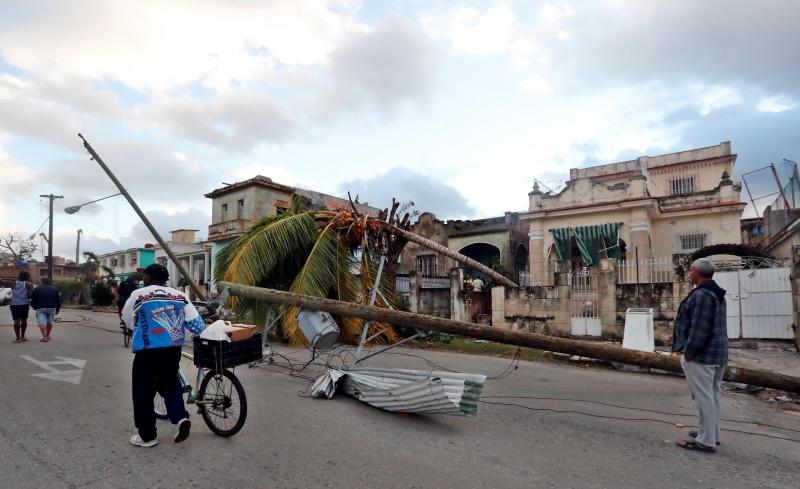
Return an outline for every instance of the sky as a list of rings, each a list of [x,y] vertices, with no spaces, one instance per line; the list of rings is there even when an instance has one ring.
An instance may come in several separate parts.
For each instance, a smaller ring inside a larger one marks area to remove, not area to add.
[[[54,255],[74,257],[77,229],[82,229],[82,249],[102,253],[154,241],[128,204],[120,196],[87,206],[74,215],[64,214],[63,208],[116,193],[113,183],[86,154],[77,135],[81,132],[118,176],[160,231],[193,227],[206,236],[212,202],[203,193],[260,174],[281,183],[339,195],[350,193],[377,207],[388,207],[393,197],[444,219],[477,218],[524,210],[535,177],[555,187],[568,178],[568,169],[731,142],[738,157],[734,177],[774,162],[785,172],[784,158],[800,162],[800,3],[792,0],[591,0],[581,1],[275,0],[182,1],[4,0],[0,18],[0,231],[32,235],[47,216],[47,193],[65,196],[55,202]],[[759,193],[773,192],[767,172],[747,177]]]

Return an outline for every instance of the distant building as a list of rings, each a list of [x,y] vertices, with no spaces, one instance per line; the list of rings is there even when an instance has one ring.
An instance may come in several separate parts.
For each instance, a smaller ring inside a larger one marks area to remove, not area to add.
[[[21,270],[27,270],[31,275],[31,279],[33,283],[38,284],[42,278],[48,275],[48,263],[34,260],[29,260],[26,267],[22,267],[15,265],[6,265],[0,266],[0,279],[8,280],[15,279]],[[72,280],[77,279],[80,275],[80,266],[71,261],[59,256],[55,256],[53,262],[53,281]]]
[[[198,230],[188,229],[171,230],[171,237],[168,243],[170,248],[182,265],[190,274],[195,282],[199,284],[206,282],[210,276],[210,264],[211,244],[204,241],[199,241],[195,238]],[[168,269],[170,277],[167,285],[174,287],[184,284],[182,277],[176,266],[168,257],[165,250],[160,246],[155,246],[155,261]]]
[[[308,208],[334,210],[343,207],[350,207],[349,200],[314,191],[289,186],[278,183],[267,177],[259,175],[253,178],[222,187],[205,194],[206,197],[212,200],[212,221],[208,231],[208,240],[211,244],[209,273],[207,278],[212,279],[216,255],[233,240],[246,232],[262,217],[279,214],[288,209],[295,194],[303,200]],[[377,215],[378,209],[366,205],[356,204],[359,211],[366,214]]]
[[[155,247],[151,244],[144,245],[146,246],[107,253],[99,256],[100,265],[111,270],[115,279],[124,279],[129,275],[145,268],[155,262]]]

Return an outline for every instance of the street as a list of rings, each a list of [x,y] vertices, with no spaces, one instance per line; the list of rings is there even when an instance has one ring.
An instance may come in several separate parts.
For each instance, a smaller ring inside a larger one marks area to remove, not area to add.
[[[0,367],[7,396],[0,433],[0,486],[10,488],[174,488],[178,487],[253,488],[521,488],[542,487],[579,488],[800,487],[800,419],[744,394],[723,393],[723,419],[743,422],[722,421],[722,445],[716,454],[689,452],[674,446],[696,421],[686,385],[681,377],[631,373],[576,366],[521,362],[518,370],[505,378],[488,380],[476,417],[404,416],[384,412],[340,394],[330,401],[301,397],[309,381],[282,373],[279,367],[235,369],[245,388],[249,411],[244,429],[230,440],[213,435],[192,406],[192,437],[180,444],[171,443],[172,425],[159,420],[159,445],[148,449],[131,446],[128,439],[134,433],[130,393],[131,352],[123,348],[115,314],[70,310],[62,311],[50,343],[41,343],[37,326],[29,326],[27,343],[14,344],[8,307],[0,308]],[[511,360],[397,348],[396,353],[376,356],[369,365],[430,369],[416,354],[451,369],[497,376],[507,368]],[[280,352],[303,363],[311,356],[306,349],[279,348]],[[194,368],[184,360],[184,372],[193,380]],[[758,426],[754,422],[788,428]],[[319,370],[302,374],[314,377]]]

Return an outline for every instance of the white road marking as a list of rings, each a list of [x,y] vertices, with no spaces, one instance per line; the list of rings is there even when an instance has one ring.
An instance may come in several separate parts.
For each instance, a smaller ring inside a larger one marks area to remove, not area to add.
[[[40,361],[27,355],[21,355],[22,358],[47,371],[44,373],[32,374],[32,376],[43,378],[51,380],[71,383],[76,385],[80,384],[82,377],[82,371],[88,361],[81,359],[68,358],[57,356],[55,361]],[[71,365],[78,368],[70,370],[59,370],[52,365]]]

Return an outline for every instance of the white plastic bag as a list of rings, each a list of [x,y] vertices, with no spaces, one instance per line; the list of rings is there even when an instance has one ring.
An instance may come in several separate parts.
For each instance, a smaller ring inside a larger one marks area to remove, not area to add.
[[[200,334],[200,338],[209,340],[218,341],[225,341],[230,342],[230,339],[227,334],[225,330],[225,326],[230,326],[231,323],[226,321],[218,320],[213,323],[205,328]]]

